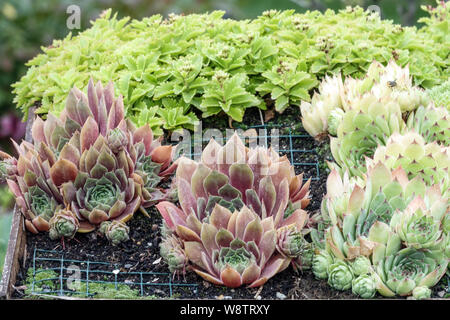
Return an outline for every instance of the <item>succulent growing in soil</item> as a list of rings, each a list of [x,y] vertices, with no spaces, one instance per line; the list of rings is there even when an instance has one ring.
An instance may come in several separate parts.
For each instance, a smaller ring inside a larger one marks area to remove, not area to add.
[[[326,136],[326,133],[330,130],[329,125],[330,125],[329,120],[331,114],[336,110],[342,110],[342,106],[340,90],[342,85],[342,79],[340,75],[332,77],[326,76],[319,88],[319,93],[315,93],[310,103],[305,101],[302,101],[300,108],[302,116],[302,123],[304,128],[310,135],[319,140]],[[336,127],[335,121],[333,120],[333,126]]]
[[[55,213],[49,221],[50,228],[49,233],[50,238],[54,240],[64,237],[70,239],[74,237],[80,226],[78,219],[74,213],[69,210],[62,209],[55,212]]]
[[[164,198],[164,193],[155,187],[163,177],[173,172],[177,165],[170,166],[173,157],[172,146],[161,146],[160,140],[154,140],[152,132],[148,125],[137,128],[129,121],[125,120],[122,96],[114,98],[114,86],[111,81],[104,89],[100,81],[95,86],[92,79],[88,83],[87,96],[75,87],[70,92],[67,99],[66,107],[58,119],[50,114],[45,122],[37,117],[32,128],[33,138],[41,155],[53,165],[62,169],[66,169],[68,163],[65,159],[80,167],[85,159],[84,151],[94,157],[103,147],[108,151],[102,151],[103,157],[107,153],[116,159],[124,169],[127,177],[133,175],[133,179],[142,186],[142,205],[146,207]],[[109,168],[105,163],[97,163],[97,168]],[[90,149],[97,142],[97,150]],[[112,162],[110,158],[102,161]],[[62,170],[54,170],[59,173]]]
[[[409,65],[403,68],[396,63],[395,60],[390,60],[388,64],[380,74],[378,81],[374,86],[374,89],[377,93],[379,97],[385,97],[389,96],[389,98],[395,100],[400,106],[402,113],[412,111],[423,105],[427,105],[429,100],[426,95],[423,89],[413,86],[412,79],[409,72]]]
[[[413,297],[418,300],[427,299],[431,298],[431,291],[428,287],[424,286],[419,286],[415,288],[414,288],[412,292]]]
[[[376,283],[374,280],[373,276],[368,274],[364,274],[360,275],[356,278],[352,280],[352,290],[353,294],[360,296],[360,297],[365,299],[369,299],[374,297],[376,292]]]
[[[236,133],[222,147],[212,139],[203,152],[200,163],[186,158],[180,159],[176,175],[176,184],[180,204],[180,208],[167,201],[160,202],[157,207],[168,227],[184,241],[184,247],[190,262],[197,266],[197,272],[210,281],[228,286],[238,286],[245,284],[252,286],[259,286],[272,276],[286,267],[302,250],[300,240],[308,215],[303,209],[309,202],[309,181],[303,185],[303,175],[295,175],[293,168],[286,157],[281,157],[273,150],[260,147],[247,149]],[[214,254],[208,247],[213,245],[209,242],[206,243],[202,235],[217,234],[221,237],[233,237],[222,244]],[[198,251],[205,252],[215,269],[211,269],[210,263],[199,262]],[[255,227],[257,238],[244,236],[244,228],[248,224],[249,233]],[[237,274],[226,268],[226,262],[230,259],[230,263],[235,263]],[[221,274],[225,270],[231,276],[232,280],[223,280]],[[276,253],[277,235],[279,235],[278,246],[284,254]],[[238,219],[238,226],[235,231],[233,219]],[[260,225],[270,228],[270,232],[265,229],[260,232]],[[257,247],[271,241],[267,248]],[[252,270],[244,272],[250,265]],[[218,218],[228,221],[222,223]]]
[[[328,278],[328,282],[330,286],[338,290],[347,290],[351,288],[354,277],[353,271],[350,265],[345,262],[346,261],[341,260],[337,260],[330,265],[327,270]]]
[[[129,228],[124,222],[117,220],[113,220],[111,221],[105,221],[101,223],[99,231],[104,234],[109,241],[114,245],[116,245],[122,242],[129,240]]]
[[[321,279],[327,279],[328,277],[328,267],[334,262],[334,258],[333,257],[328,251],[323,249],[324,250],[318,250],[315,254],[312,263],[312,271],[316,278]]]
[[[409,247],[413,247],[417,249],[442,250],[445,243],[445,238],[443,234],[442,220],[444,219],[444,216],[449,214],[449,207],[446,199],[440,197],[440,191],[438,187],[434,194],[430,192],[428,194],[427,203],[419,196],[409,203],[408,207],[403,211],[396,212],[392,217],[390,225],[397,233],[404,244]]]
[[[180,158],[176,175],[176,182],[180,204],[185,215],[195,214],[198,220],[202,221],[209,216],[216,202],[232,211],[241,209],[245,204],[261,217],[273,216],[276,227],[296,222],[301,226],[304,222],[304,208],[310,203],[309,188],[310,180],[303,184],[303,174],[295,175],[294,169],[286,156],[280,157],[274,150],[261,147],[247,149],[236,132],[222,148],[215,140],[211,140],[203,152],[201,162],[198,163],[186,158]]]
[[[184,271],[188,264],[188,259],[186,256],[183,245],[183,240],[172,234],[164,236],[160,245],[160,253],[162,258],[167,262],[168,266],[170,272],[175,273],[179,271]]]
[[[415,197],[419,196],[424,199],[424,208],[440,214],[446,207],[445,198],[442,196],[438,184],[428,188],[424,181],[418,176],[411,180],[407,178],[405,171],[401,168],[390,171],[383,163],[379,162],[373,167],[369,168],[366,180],[366,186],[362,188],[358,186],[352,187],[350,197],[343,196],[348,202],[344,211],[336,210],[336,206],[329,205],[325,213],[333,225],[327,229],[325,236],[326,244],[330,251],[339,259],[353,259],[361,255],[370,257],[377,243],[386,241],[387,245],[394,247],[399,247],[401,241],[398,234],[390,230],[389,226],[396,211],[403,211]],[[330,173],[327,192],[334,192],[343,185],[338,174]],[[332,198],[328,201],[340,202]],[[342,193],[346,195],[347,191]]]
[[[428,185],[439,184],[443,193],[448,193],[449,181],[450,153],[450,148],[439,146],[436,142],[430,143],[426,143],[423,137],[419,134],[413,131],[409,131],[402,134],[393,134],[388,140],[385,146],[381,146],[377,148],[372,158],[367,159],[368,168],[381,161],[390,169],[395,169],[401,167],[404,169],[410,179],[419,175]]]
[[[233,213],[223,206],[216,204],[207,220],[202,223],[192,214],[187,217],[184,223],[178,220],[184,213],[174,205],[167,205],[162,209],[163,202],[156,205],[160,211],[166,211],[163,216],[172,211],[171,216],[174,222],[181,224],[176,227],[178,236],[183,240],[185,253],[189,260],[193,265],[193,270],[207,281],[217,284],[235,288],[244,285],[252,287],[260,286],[277,273],[288,267],[291,260],[276,252],[276,232],[273,217],[269,216],[263,219],[253,211],[245,206]],[[165,220],[169,228],[175,228],[171,221]]]
[[[108,146],[106,139],[95,130],[97,128],[93,122],[88,120],[83,128],[92,125],[88,130],[92,130],[89,134],[95,142],[87,148],[81,150],[82,154],[79,160],[79,169],[74,181],[68,181],[61,184],[65,201],[70,204],[72,209],[77,215],[80,220],[85,220],[94,225],[99,225],[101,222],[113,219],[115,220],[128,221],[139,207],[141,199],[140,197],[141,187],[133,172],[133,162],[125,150],[121,150],[118,154],[114,154]],[[80,144],[84,144],[83,139]]]
[[[450,111],[443,107],[436,107],[431,104],[426,107],[421,106],[413,113],[409,117],[407,123],[408,128],[411,128],[423,136],[426,142],[431,142],[435,141],[442,145],[446,146],[450,146]]]
[[[354,259],[354,260],[351,265],[354,273],[356,276],[363,275],[370,273],[371,269],[371,263],[370,259],[365,256],[359,256]]]
[[[352,176],[362,176],[365,172],[365,157],[371,157],[379,145],[385,145],[389,136],[396,132],[402,132],[406,125],[402,118],[402,114],[398,103],[392,100],[382,101],[372,94],[367,94],[353,101],[350,107],[344,114],[337,130],[337,137],[330,137],[330,146],[333,157],[337,164],[332,167],[342,171],[348,170]]]
[[[412,248],[406,248],[402,249],[394,248],[386,248],[384,254],[374,255],[373,262],[375,269],[373,274],[376,280],[378,292],[384,296],[391,297],[397,294],[403,296],[411,295],[415,288],[424,286],[429,288],[435,285],[445,273],[448,265],[448,259],[441,254],[437,256],[427,251],[423,251]]]
[[[292,259],[292,264],[295,270],[301,270],[308,269],[311,267],[313,256],[312,244],[306,241],[302,232],[296,225],[288,225],[277,229],[277,240],[276,245],[277,251],[288,258]],[[305,224],[306,222],[306,214],[305,216]]]
[[[41,231],[48,231],[50,228],[49,221],[58,209],[63,207],[63,199],[57,187],[51,178],[51,169],[48,161],[42,161],[39,155],[34,149],[33,145],[25,141],[19,145],[13,143],[19,155],[17,162],[17,172],[11,179],[7,179],[8,186],[15,196],[17,205],[25,218],[25,224],[28,230],[33,233],[37,233]]]
[[[0,151],[0,183],[5,183],[7,179],[12,180],[10,179],[14,179],[14,177],[17,173],[17,159],[4,152]]]

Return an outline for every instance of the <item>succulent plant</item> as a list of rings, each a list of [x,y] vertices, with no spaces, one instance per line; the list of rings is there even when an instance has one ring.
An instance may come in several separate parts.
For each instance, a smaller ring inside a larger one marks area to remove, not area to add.
[[[374,297],[376,292],[376,283],[374,280],[372,275],[366,274],[361,274],[356,278],[352,280],[352,293],[359,296],[364,299],[369,299]]]
[[[331,111],[328,118],[328,133],[333,136],[337,136],[337,130],[341,122],[345,112],[341,109],[338,108]]]
[[[128,122],[128,128],[132,134],[133,142],[129,149],[132,159],[135,159],[135,172],[141,179],[140,183],[142,186],[142,207],[146,208],[154,204],[159,201],[166,199],[166,192],[157,187],[159,183],[172,173],[176,169],[177,163],[172,163],[174,148],[170,145],[161,145],[160,140],[153,140],[152,132],[149,126],[145,125],[137,129],[131,122]]]
[[[352,268],[355,275],[358,276],[364,275],[370,273],[371,269],[371,263],[370,259],[365,256],[358,256],[353,260],[352,264]]]
[[[385,145],[389,137],[396,132],[402,132],[406,125],[402,118],[402,115],[399,104],[392,100],[385,102],[379,99],[373,94],[368,93],[353,101],[350,107],[344,114],[337,130],[337,137],[330,137],[330,146],[333,157],[337,164],[332,167],[342,171],[349,170],[350,175],[362,177],[365,172],[365,157],[371,157],[379,145]]]
[[[419,134],[413,131],[409,131],[402,134],[396,133],[389,138],[385,146],[381,146],[377,148],[372,158],[366,160],[369,168],[381,160],[389,169],[395,169],[401,166],[410,179],[419,175],[428,185],[439,184],[443,193],[448,193],[449,181],[450,153],[450,149],[439,146],[436,142],[432,143],[426,143],[423,137]]]
[[[351,193],[348,197],[349,191],[339,191],[343,184],[341,178],[337,172],[331,173],[329,177],[327,192],[331,194],[327,211],[323,213],[329,217],[332,226],[327,229],[325,237],[327,247],[333,255],[340,259],[353,259],[361,255],[370,257],[377,243],[383,243],[388,246],[400,247],[401,243],[399,235],[391,230],[389,226],[397,210],[401,211],[405,210],[410,202],[417,196],[421,196],[425,201],[427,208],[437,212],[444,206],[445,198],[441,194],[438,184],[428,188],[419,175],[410,181],[407,177],[405,172],[401,167],[391,171],[382,163],[380,162],[369,169],[366,179],[366,184],[363,188],[359,186],[350,186]],[[339,203],[339,194],[348,202],[345,206],[333,206],[332,203]]]
[[[394,213],[390,223],[391,227],[395,229],[400,238],[407,247],[412,247],[417,249],[442,250],[445,239],[443,233],[442,221],[445,216],[449,214],[449,207],[446,199],[441,197],[439,188],[435,185],[434,197],[433,192],[429,192],[426,201],[419,196],[409,203],[405,210]]]
[[[5,183],[7,179],[12,180],[10,179],[14,179],[14,177],[17,173],[17,159],[1,151],[0,152],[0,183]]]
[[[428,287],[424,286],[417,286],[419,287],[415,287],[412,292],[413,297],[418,300],[427,299],[431,298],[431,291]]]
[[[412,248],[399,249],[386,250],[384,255],[374,255],[372,262],[375,266],[375,270],[373,274],[376,280],[378,292],[384,296],[391,297],[397,294],[403,296],[411,295],[416,287],[425,287],[429,288],[435,285],[445,273],[449,260],[441,255],[437,257],[428,251],[423,251]]]
[[[450,146],[450,111],[443,107],[436,107],[431,104],[426,107],[421,106],[413,113],[409,117],[407,123],[408,128],[413,129],[424,137],[425,141],[429,143],[435,141],[442,145],[446,146]]]
[[[248,285],[253,286],[260,286],[269,278],[285,268],[295,258],[299,258],[302,232],[308,217],[303,208],[309,203],[308,192],[309,182],[304,185],[302,175],[296,176],[292,167],[286,157],[281,157],[273,151],[259,147],[252,149],[246,148],[236,133],[222,147],[212,139],[204,150],[199,163],[186,158],[180,158],[176,174],[176,182],[180,208],[167,201],[160,202],[157,207],[169,229],[184,241],[184,248],[187,256],[199,275],[212,282],[232,286]],[[213,244],[209,239],[216,236],[225,237],[223,245]],[[244,236],[244,230],[248,224],[249,236]],[[208,263],[199,260],[203,251],[204,258]],[[276,252],[278,235],[278,247],[283,254]],[[233,268],[227,268],[227,263],[232,264]]]
[[[306,241],[302,232],[296,225],[292,224],[277,229],[277,240],[276,245],[277,251],[288,258],[292,259],[292,264],[295,270],[301,270],[308,269],[311,267],[313,255],[312,244]],[[305,223],[306,221],[306,214],[305,216]]]
[[[393,60],[390,60],[386,67],[379,75],[378,83],[374,86],[376,91],[378,91],[379,98],[388,96],[399,103],[402,113],[413,111],[422,105],[427,105],[429,101],[423,89],[413,86],[412,79],[410,75],[408,64],[404,69]]]
[[[114,220],[112,221],[106,221],[102,222],[100,226],[99,231],[104,234],[109,241],[114,245],[118,245],[119,243],[124,242],[129,240],[129,227],[123,222],[118,220]]]
[[[188,264],[188,259],[186,256],[183,246],[183,241],[174,235],[170,234],[172,235],[163,236],[162,241],[160,244],[160,253],[162,258],[167,262],[170,272],[175,273],[181,270],[185,270]]]
[[[189,224],[177,228],[179,237],[184,240],[184,247],[186,255],[193,266],[193,270],[206,280],[216,284],[234,288],[244,285],[251,287],[260,286],[277,273],[289,266],[290,260],[276,253],[276,232],[273,217],[269,216],[263,219],[250,209],[245,206],[233,213],[223,206],[216,204],[207,222],[202,223],[191,214],[185,223]],[[183,211],[174,206],[170,209],[167,205],[163,210],[177,210],[181,216]],[[156,205],[159,209],[163,202]]]
[[[450,111],[450,79],[438,86],[436,86],[426,91],[426,92],[428,96],[434,103],[437,107],[444,107],[448,110]]]
[[[84,127],[92,125],[91,131],[89,135],[95,142],[86,149],[81,149],[82,154],[79,160],[79,170],[74,181],[69,181],[61,183],[65,201],[70,204],[72,209],[77,215],[80,220],[85,220],[94,225],[98,225],[102,222],[112,219],[124,221],[128,221],[139,207],[141,200],[140,196],[141,192],[141,186],[133,174],[133,162],[125,150],[121,150],[118,154],[114,154],[108,146],[105,138],[96,131],[96,127],[94,122],[88,120]],[[63,166],[59,170],[64,170]]]
[[[327,270],[328,278],[328,284],[335,289],[340,290],[347,290],[351,288],[353,279],[354,279],[354,275],[351,267],[345,261],[341,260],[336,260],[335,262],[329,265]]]
[[[48,231],[50,228],[49,221],[57,211],[64,206],[63,199],[51,177],[51,169],[48,161],[42,161],[39,155],[34,149],[33,145],[25,141],[18,145],[13,141],[13,143],[19,155],[17,162],[17,174],[6,180],[10,189],[15,196],[17,205],[25,218],[25,225],[30,232],[35,233],[42,231]]]
[[[187,158],[180,158],[176,175],[176,181],[180,205],[185,215],[194,213],[200,221],[208,217],[217,202],[232,211],[241,209],[245,204],[261,217],[273,216],[276,228],[296,222],[300,230],[303,226],[305,213],[302,209],[309,205],[309,188],[310,180],[303,184],[303,174],[295,175],[294,169],[286,156],[280,157],[274,150],[261,147],[247,149],[236,132],[222,148],[215,140],[211,140],[203,151],[200,164]]]
[[[74,237],[80,226],[78,219],[74,213],[69,210],[62,209],[57,211],[56,211],[49,221],[50,226],[49,233],[50,238],[54,240],[61,238],[66,238],[70,239]]]
[[[328,268],[334,261],[334,259],[332,255],[326,250],[318,250],[315,254],[312,263],[312,271],[316,278],[321,279],[327,279],[328,277]]]
[[[333,129],[337,128],[336,123],[334,120],[330,122],[330,117],[333,112],[337,112],[339,115],[339,110],[342,110],[342,105],[340,92],[342,80],[341,75],[337,76],[331,77],[326,76],[319,87],[319,93],[315,93],[312,98],[311,103],[304,101],[303,100],[300,106],[303,127],[310,135],[319,140],[326,136],[326,132],[330,132],[330,126],[332,122]]]

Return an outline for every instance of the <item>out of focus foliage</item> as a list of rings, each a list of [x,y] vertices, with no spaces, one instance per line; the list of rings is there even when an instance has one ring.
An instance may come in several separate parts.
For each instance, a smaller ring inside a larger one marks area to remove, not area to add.
[[[12,214],[1,214],[0,212],[0,276],[2,271],[6,252],[8,243],[11,226],[12,220]],[[4,194],[0,191],[0,195]]]

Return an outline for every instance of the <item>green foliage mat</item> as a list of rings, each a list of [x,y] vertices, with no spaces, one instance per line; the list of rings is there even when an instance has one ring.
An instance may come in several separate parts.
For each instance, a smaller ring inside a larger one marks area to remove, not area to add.
[[[37,113],[44,114],[51,112],[58,114],[64,107],[67,94],[73,85],[83,90],[87,87],[89,77],[106,82],[115,80],[117,93],[123,94],[128,115],[137,123],[149,122],[157,136],[162,134],[162,128],[169,130],[191,127],[197,116],[192,111],[194,106],[204,118],[224,112],[235,121],[241,121],[246,108],[253,107],[266,108],[265,96],[275,100],[275,109],[281,113],[289,106],[299,105],[301,100],[309,100],[311,92],[325,75],[341,72],[345,76],[360,77],[365,73],[369,64],[374,60],[385,63],[394,58],[402,66],[409,63],[415,84],[428,88],[445,81],[449,75],[449,47],[441,35],[429,35],[442,29],[442,18],[433,16],[424,21],[427,25],[426,29],[418,31],[415,27],[402,27],[359,8],[349,8],[336,13],[331,10],[322,13],[315,11],[296,15],[293,10],[280,12],[272,10],[253,20],[222,19],[224,12],[216,11],[209,14],[180,16],[170,14],[168,20],[156,15],[141,20],[119,19],[108,11],[93,23],[92,27],[73,38],[70,34],[63,40],[57,40],[41,54],[29,62],[27,74],[14,85],[15,101],[27,116],[30,106],[39,105]]]

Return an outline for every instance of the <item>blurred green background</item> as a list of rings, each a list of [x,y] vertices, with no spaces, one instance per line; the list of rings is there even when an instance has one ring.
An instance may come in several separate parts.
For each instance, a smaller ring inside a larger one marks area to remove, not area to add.
[[[375,5],[379,7],[382,19],[391,19],[403,25],[414,25],[419,18],[426,14],[420,9],[420,5],[435,5],[435,0],[276,0],[120,0],[0,0],[0,149],[11,152],[10,138],[20,140],[24,135],[25,127],[12,102],[11,84],[17,81],[26,71],[25,63],[40,52],[41,46],[49,46],[53,39],[59,39],[65,37],[70,31],[74,34],[89,27],[89,22],[97,17],[104,9],[111,8],[121,16],[129,16],[133,18],[140,18],[154,14],[159,13],[165,16],[170,13],[201,13],[206,11],[219,10],[226,10],[226,17],[237,19],[248,19],[256,17],[266,10],[273,9],[294,9],[298,12],[303,12],[307,10],[318,10],[323,11],[329,8],[336,10],[344,8],[348,5],[358,5],[364,8]],[[2,253],[6,247],[11,220],[6,214],[12,210],[14,201],[6,186],[0,186],[0,269],[4,259]],[[80,30],[68,30],[66,23],[69,15],[66,11],[69,5],[77,4],[81,10]]]

